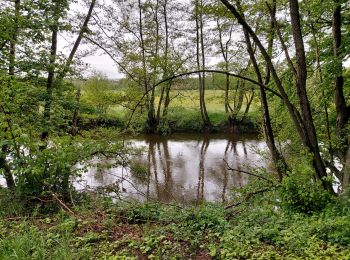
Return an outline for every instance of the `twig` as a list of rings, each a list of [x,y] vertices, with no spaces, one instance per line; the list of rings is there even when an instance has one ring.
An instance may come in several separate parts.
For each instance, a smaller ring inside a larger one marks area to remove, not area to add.
[[[226,210],[240,205],[252,198],[254,196],[258,194],[263,193],[267,191],[271,191],[271,190],[276,187],[271,187],[263,189],[253,192],[249,193],[248,193],[242,201],[229,205],[225,207]]]
[[[85,35],[84,37],[89,41],[104,51],[119,67],[135,82],[139,84],[140,84],[138,80],[128,71],[126,67],[121,64],[108,50],[100,44],[91,38]]]
[[[228,170],[233,171],[244,173],[248,175],[253,176],[257,178],[262,179],[266,181],[271,183],[272,184],[276,184],[271,180],[269,179],[259,175],[243,170],[237,169],[235,169],[229,166],[228,162],[224,159],[222,160],[226,163],[227,167]]]
[[[77,207],[76,206],[74,202],[71,189],[69,191],[70,197],[73,207]]]
[[[73,211],[61,200],[58,198],[56,194],[52,193],[52,197],[57,201],[59,205],[69,213],[72,215],[75,215]]]
[[[231,208],[236,207],[242,204],[242,200],[241,202],[238,202],[225,207],[226,210]]]

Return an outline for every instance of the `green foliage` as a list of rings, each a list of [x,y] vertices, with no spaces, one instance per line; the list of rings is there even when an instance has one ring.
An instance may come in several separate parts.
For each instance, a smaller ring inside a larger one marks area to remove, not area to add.
[[[169,116],[169,122],[173,122],[175,123],[170,123],[171,126],[181,132],[182,131],[199,131],[202,127],[202,125],[199,110],[195,109],[188,109],[179,107],[175,107],[177,108],[171,109],[171,112]]]
[[[44,232],[24,221],[19,225],[17,226],[13,224],[6,224],[6,229],[3,229],[5,225],[0,222],[0,227],[2,227],[4,232],[3,235],[6,234],[6,238],[0,236],[0,258],[3,259],[65,259],[72,259],[73,255],[69,246],[69,236],[59,234],[55,234],[51,232]],[[48,248],[52,248],[51,250],[47,250]]]
[[[148,171],[147,167],[142,163],[138,161],[134,160],[130,162],[129,167],[132,175],[135,177],[139,180],[143,181],[143,182],[147,181]]]
[[[350,235],[350,219],[348,203],[344,198],[337,199],[323,211],[308,215],[283,210],[275,200],[276,193],[258,197],[250,203],[232,211],[224,210],[221,204],[209,203],[196,207],[180,207],[176,205],[163,205],[155,203],[142,203],[120,202],[115,204],[108,200],[97,197],[86,196],[84,200],[76,200],[77,206],[73,208],[76,217],[68,216],[63,212],[26,218],[6,221],[0,219],[0,259],[12,259],[16,255],[22,259],[86,259],[138,259],[142,258],[167,259],[184,259],[203,258],[226,259],[347,259],[350,255],[349,241]]]
[[[326,207],[328,203],[332,202],[332,195],[328,192],[322,187],[322,182],[313,180],[313,168],[308,164],[306,159],[306,162],[300,162],[295,167],[288,177],[283,178],[282,186],[280,192],[282,203],[286,209],[303,213],[310,214],[314,212],[321,211]]]
[[[170,123],[168,119],[166,118],[162,118],[158,124],[157,126],[157,130],[156,132],[160,134],[165,135],[170,134],[172,131]]]
[[[112,99],[117,99],[117,97],[112,97],[116,95],[111,90],[111,85],[107,78],[104,75],[98,74],[92,77],[83,85],[82,90],[82,95],[81,102],[89,105],[95,109],[98,114],[105,114],[110,106],[114,103]]]

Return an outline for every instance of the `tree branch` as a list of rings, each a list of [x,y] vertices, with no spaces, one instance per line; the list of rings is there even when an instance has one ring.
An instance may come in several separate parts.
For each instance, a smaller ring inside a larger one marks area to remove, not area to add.
[[[266,188],[249,193],[245,196],[243,200],[233,204],[229,205],[225,207],[226,210],[231,208],[236,207],[242,204],[250,199],[254,196],[258,194],[264,193],[265,192],[270,191],[274,188],[276,187],[268,187],[270,188]]]
[[[97,0],[92,0],[87,14],[85,18],[84,22],[81,28],[78,36],[69,55],[69,56],[63,69],[59,74],[58,77],[59,79],[63,79],[66,75],[73,60],[75,54],[79,46],[84,34],[88,29],[88,24],[92,14],[96,1]]]
[[[131,115],[128,122],[126,126],[127,128],[129,127],[134,114],[136,110],[140,105],[143,100],[149,93],[151,91],[158,86],[168,81],[181,77],[204,72],[211,73],[215,73],[222,74],[242,79],[250,82],[256,85],[265,89],[276,96],[282,99],[282,97],[279,93],[268,87],[262,84],[261,84],[254,80],[243,76],[225,71],[207,69],[205,70],[197,70],[183,73],[172,76],[162,80],[157,83],[150,88],[145,92],[141,98],[137,103],[132,111]]]
[[[84,36],[85,40],[86,39],[101,49],[117,64],[124,72],[128,76],[135,82],[138,84],[142,84],[125,68],[125,66],[120,63],[107,49],[100,44],[94,40],[87,36]]]
[[[267,178],[250,172],[243,170],[233,168],[229,166],[228,162],[224,159],[223,160],[227,166],[227,169],[231,171],[234,171],[243,173],[257,178],[260,179],[264,180],[274,185],[275,183],[271,180]]]

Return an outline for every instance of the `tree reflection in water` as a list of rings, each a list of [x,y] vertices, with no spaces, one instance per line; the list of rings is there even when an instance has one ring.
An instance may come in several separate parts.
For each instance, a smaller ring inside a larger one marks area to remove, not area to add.
[[[263,166],[264,162],[260,161],[260,157],[252,147],[264,148],[263,142],[258,140],[256,136],[242,136],[236,137],[220,135],[187,135],[175,135],[167,137],[149,135],[134,141],[135,147],[146,147],[145,152],[140,155],[135,155],[132,159],[134,165],[140,165],[137,167],[124,169],[124,177],[123,186],[125,190],[124,196],[142,200],[154,200],[164,202],[176,201],[182,203],[199,203],[203,201],[220,201],[225,202],[230,194],[230,188],[234,187],[240,187],[246,184],[248,180],[244,174],[228,171],[224,159],[234,168],[243,169],[249,166]],[[114,168],[105,170],[104,174],[109,176],[105,178],[96,173],[96,169],[92,168],[83,178],[93,186],[99,186],[118,181],[121,175],[121,168]]]

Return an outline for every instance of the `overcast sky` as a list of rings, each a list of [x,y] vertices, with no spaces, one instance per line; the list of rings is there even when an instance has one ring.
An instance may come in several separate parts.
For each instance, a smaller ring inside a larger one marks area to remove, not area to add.
[[[85,58],[83,58],[83,61],[88,64],[91,69],[91,71],[97,71],[101,72],[111,79],[116,79],[124,77],[124,75],[119,72],[118,68],[115,64],[113,60],[107,55],[103,54],[94,54],[96,55],[92,55]]]
[[[105,55],[102,50],[97,53],[82,58],[83,62],[87,64],[89,68],[88,72],[83,76],[87,76],[94,71],[101,72],[111,79],[117,79],[122,78],[125,76],[119,71],[118,67],[112,59],[106,54]],[[82,3],[82,0],[78,0],[78,2],[73,5],[71,9],[72,11],[79,10],[79,12],[86,13],[88,9],[87,5]],[[71,44],[75,39],[75,37],[69,40],[65,37],[62,37],[62,41],[61,48],[64,53],[64,47]],[[344,65],[346,67],[350,67],[350,58],[348,58]],[[81,50],[87,49],[87,46],[81,46]],[[213,65],[213,61],[212,59],[209,65]],[[108,1],[110,0],[105,0]],[[66,48],[69,49],[71,48]]]

